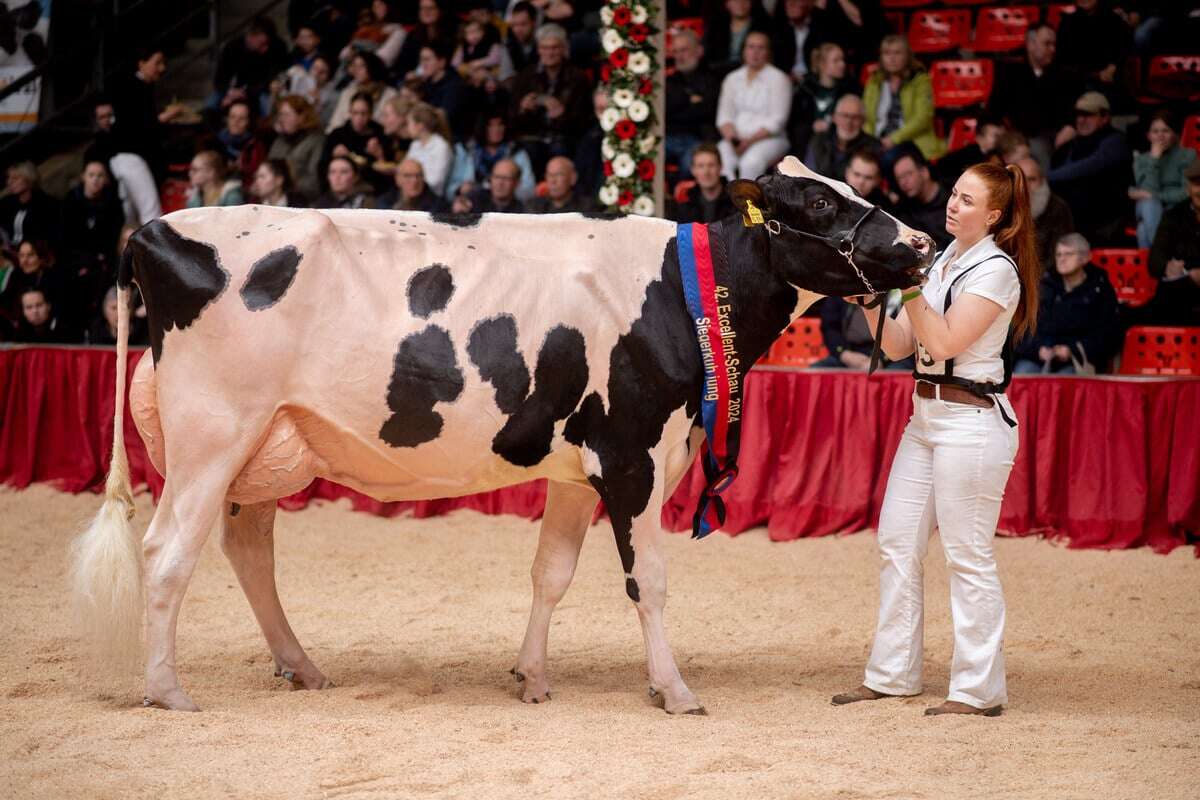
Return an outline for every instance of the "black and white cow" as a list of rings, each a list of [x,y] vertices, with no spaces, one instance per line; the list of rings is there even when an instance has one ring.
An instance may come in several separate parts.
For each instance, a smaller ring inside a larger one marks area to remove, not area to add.
[[[223,525],[222,543],[268,641],[280,673],[303,688],[329,685],[304,652],[284,617],[275,588],[272,532],[276,501],[322,476],[385,501],[459,496],[543,477],[550,483],[533,574],[533,612],[516,667],[528,703],[547,699],[546,644],[551,612],[569,585],[586,528],[600,498],[611,516],[627,592],[637,608],[647,642],[650,685],[671,713],[703,711],[677,670],[664,630],[665,568],[659,549],[661,506],[696,455],[703,435],[696,423],[704,371],[696,330],[682,297],[675,224],[658,219],[496,215],[449,217],[404,212],[320,211],[244,206],[185,210],[149,224],[132,236],[118,276],[123,299],[137,282],[147,305],[153,359],[142,359],[133,379],[129,404],[153,461],[166,478],[163,494],[140,550],[128,523],[129,481],[119,423],[105,506],[76,544],[75,579],[82,606],[109,642],[138,642],[142,558],[146,573],[146,703],[173,709],[196,709],[177,681],[174,644],[177,613],[202,545],[218,517]],[[762,209],[765,224],[747,225],[737,216],[710,226],[709,238],[728,255],[728,303],[738,335],[738,380],[792,319],[821,294],[845,295],[912,286],[933,256],[931,240],[857,198],[846,185],[819,177],[789,157],[774,174],[730,188],[739,206]],[[121,302],[116,419],[121,419],[128,310]]]

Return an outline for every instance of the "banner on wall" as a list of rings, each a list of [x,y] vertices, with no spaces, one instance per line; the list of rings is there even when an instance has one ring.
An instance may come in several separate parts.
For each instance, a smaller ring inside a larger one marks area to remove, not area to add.
[[[38,63],[43,63],[49,56],[47,47],[51,0],[0,0],[0,89],[25,75]],[[37,123],[40,98],[41,77],[25,85],[18,91],[0,101],[0,133],[15,133],[31,128]]]

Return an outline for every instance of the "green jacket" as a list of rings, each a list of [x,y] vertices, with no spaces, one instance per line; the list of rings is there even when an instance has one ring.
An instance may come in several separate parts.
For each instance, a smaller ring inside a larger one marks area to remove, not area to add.
[[[894,144],[912,141],[927,159],[938,158],[945,150],[945,144],[936,134],[934,128],[934,108],[931,79],[928,73],[922,70],[917,72],[901,85],[899,92],[902,112],[902,126],[890,135]],[[866,111],[865,131],[872,136],[876,135],[876,114],[882,93],[883,74],[881,69],[871,75],[866,84],[863,99]]]
[[[1175,145],[1158,159],[1152,158],[1148,152],[1136,153],[1134,157],[1135,187],[1149,191],[1168,209],[1187,198],[1187,190],[1183,176],[1184,171],[1197,156],[1194,150]]]

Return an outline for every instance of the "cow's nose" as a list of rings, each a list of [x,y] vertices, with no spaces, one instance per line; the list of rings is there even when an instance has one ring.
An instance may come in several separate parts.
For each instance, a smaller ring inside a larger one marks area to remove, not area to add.
[[[919,253],[925,255],[929,253],[933,245],[932,238],[925,234],[917,233],[911,237],[910,242],[911,246]]]

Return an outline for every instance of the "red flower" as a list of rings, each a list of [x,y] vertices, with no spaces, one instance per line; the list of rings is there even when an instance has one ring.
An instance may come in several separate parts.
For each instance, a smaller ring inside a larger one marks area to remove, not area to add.
[[[600,77],[603,82],[608,83],[611,79],[612,68],[610,64],[606,62],[600,67]]]
[[[623,190],[618,198],[617,205],[620,206],[626,206],[633,202],[633,193],[629,190]]]
[[[623,69],[628,65],[629,54],[626,48],[620,48],[611,54],[609,60],[612,66],[617,69]]]
[[[652,180],[655,174],[655,163],[648,159],[644,159],[638,163],[637,168],[639,178],[644,181],[648,181]]]
[[[629,8],[624,6],[620,6],[613,11],[613,22],[617,25],[623,27],[629,24],[631,20],[631,12]]]
[[[621,140],[628,140],[634,137],[637,132],[637,125],[628,119],[622,119],[617,122],[613,130]]]
[[[611,161],[604,161],[603,166],[603,172],[606,177],[611,177],[613,174],[613,169]]]
[[[644,24],[638,24],[631,27],[629,31],[629,35],[632,40],[638,43],[644,42],[650,33],[649,27]]]
[[[653,84],[651,80],[647,79],[643,79],[640,84],[638,91],[640,95],[650,95],[653,91]]]

